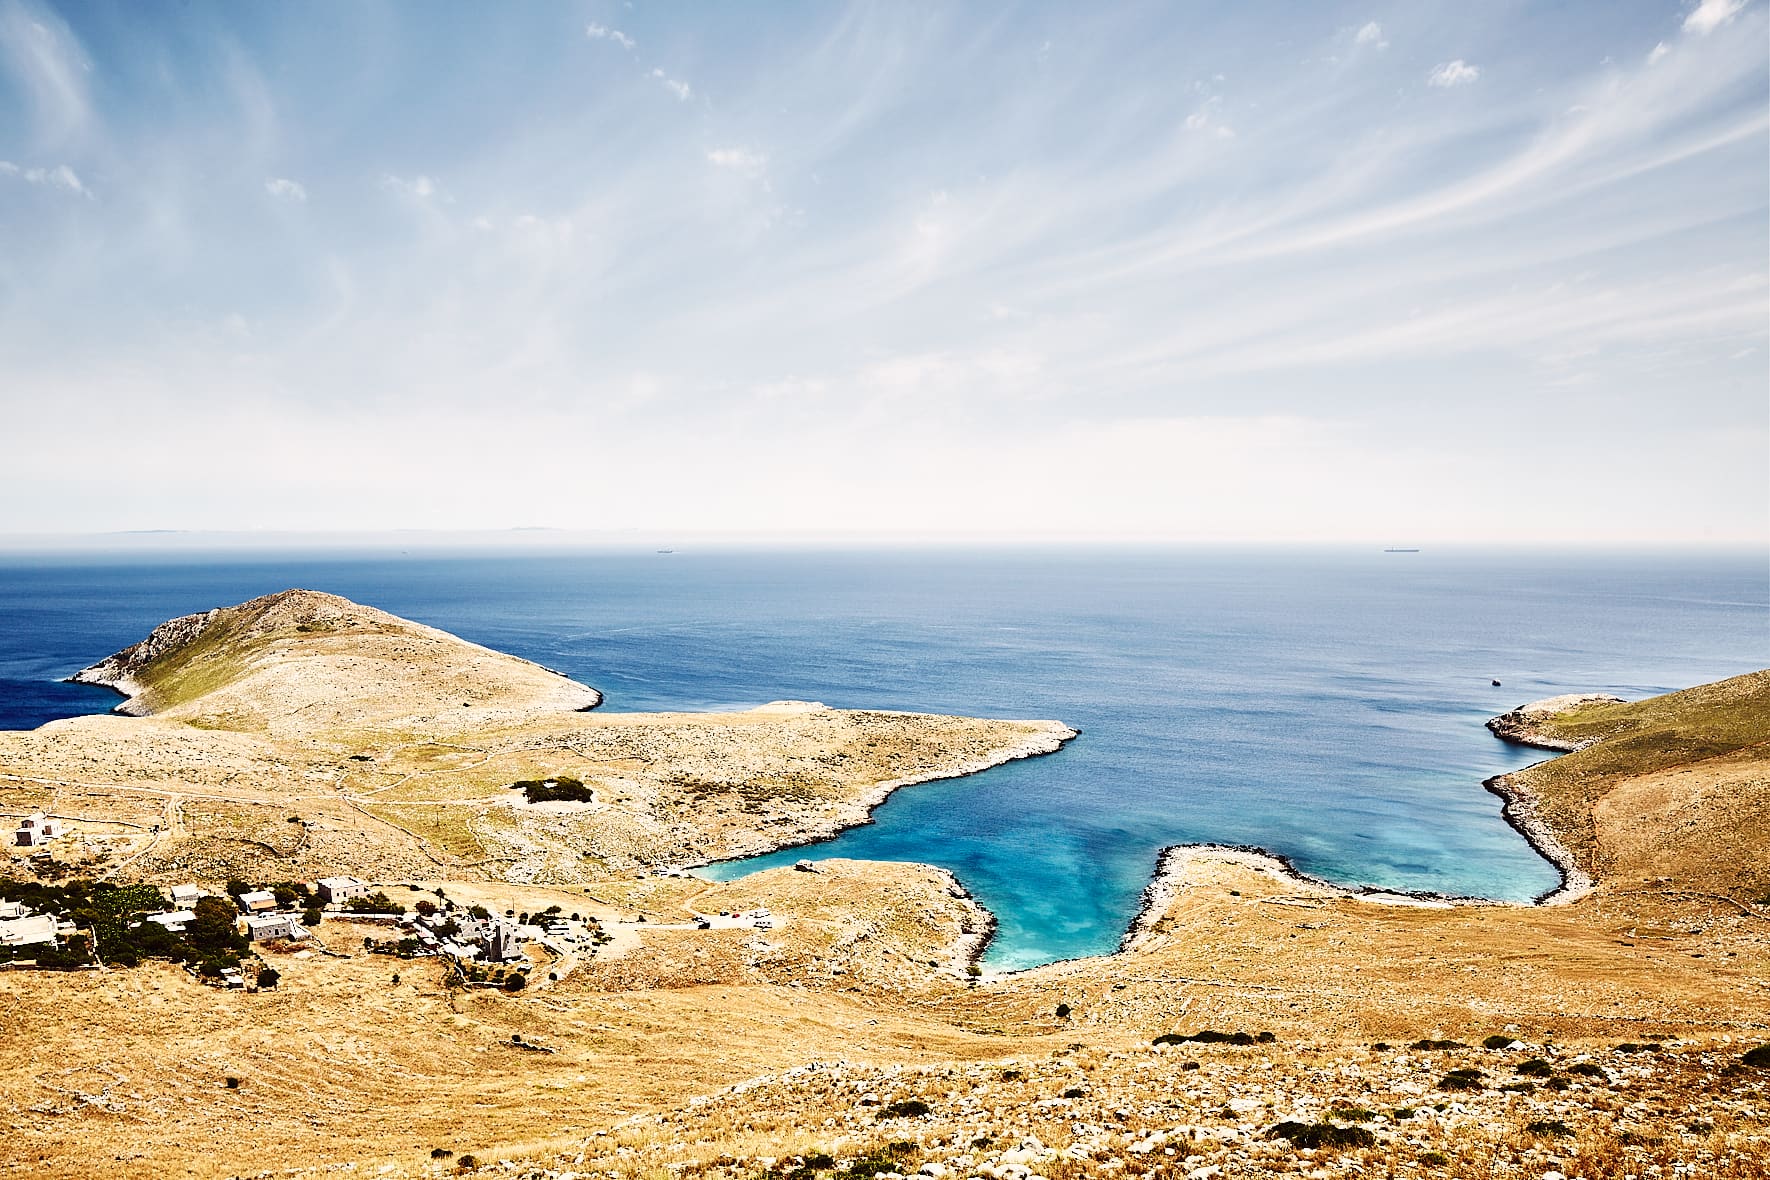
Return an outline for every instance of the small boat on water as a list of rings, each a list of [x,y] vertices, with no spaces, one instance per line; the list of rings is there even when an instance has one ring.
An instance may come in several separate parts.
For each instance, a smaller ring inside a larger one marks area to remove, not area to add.
[[[1383,553],[1417,553],[1421,550],[1417,548],[1384,548]]]
[[[661,555],[669,555],[675,552],[673,548],[662,548],[655,551]]]

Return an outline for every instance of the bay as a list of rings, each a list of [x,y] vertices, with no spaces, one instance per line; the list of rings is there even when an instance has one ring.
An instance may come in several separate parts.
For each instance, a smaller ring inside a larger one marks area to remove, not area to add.
[[[816,699],[833,706],[1060,719],[1083,732],[1059,754],[897,792],[867,824],[822,844],[705,870],[718,879],[809,856],[926,861],[953,870],[1000,921],[986,961],[1004,970],[1113,949],[1165,844],[1205,841],[1264,846],[1328,881],[1523,901],[1554,887],[1557,874],[1506,825],[1481,780],[1544,757],[1493,740],[1482,722],[1524,701],[1568,691],[1606,691],[1634,699],[1770,665],[1770,589],[1760,553],[1622,553],[1067,548],[1046,550],[950,549],[337,553],[0,556],[0,728],[23,728],[112,707],[115,696],[58,679],[140,638],[162,620],[294,586],[328,590],[540,662],[603,690],[610,711],[743,708],[777,699]]]

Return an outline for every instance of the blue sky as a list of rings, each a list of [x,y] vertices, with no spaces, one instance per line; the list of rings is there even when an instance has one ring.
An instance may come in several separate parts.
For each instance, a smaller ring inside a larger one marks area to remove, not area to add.
[[[1764,542],[1770,538],[1770,65],[1764,0],[1310,4],[175,5],[0,1],[0,389],[9,439],[0,480],[0,534],[138,529],[561,528],[1413,542]]]

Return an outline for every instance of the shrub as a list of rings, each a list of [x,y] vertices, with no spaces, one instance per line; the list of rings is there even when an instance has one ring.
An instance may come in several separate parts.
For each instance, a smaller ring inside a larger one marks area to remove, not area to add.
[[[1423,1038],[1413,1043],[1410,1047],[1417,1051],[1439,1051],[1461,1049],[1468,1047],[1462,1043],[1452,1040],[1428,1039]]]
[[[303,925],[310,928],[319,926],[324,916],[321,909],[317,907],[310,907],[303,911],[302,920]]]
[[[241,1085],[241,1079],[235,1076],[229,1076],[225,1078],[226,1089],[235,1090],[239,1089]]]
[[[1770,1043],[1756,1047],[1746,1052],[1741,1059],[1744,1065],[1757,1068],[1770,1068]]]
[[[513,993],[523,990],[526,985],[526,975],[512,972],[502,983],[503,990]]]
[[[345,911],[357,913],[394,914],[402,915],[407,911],[405,906],[390,899],[384,891],[377,892],[351,898],[344,905]]]
[[[1055,1015],[1060,1019],[1066,1019],[1070,1016],[1072,1009],[1067,1003],[1060,1002],[1055,1009]]]
[[[1499,1050],[1509,1047],[1513,1039],[1507,1036],[1495,1034],[1484,1038],[1482,1042],[1483,1047],[1490,1050]]]
[[[466,1154],[459,1157],[457,1161],[457,1169],[463,1171],[475,1169],[479,1166],[479,1162],[476,1157],[471,1154]]]
[[[1237,1046],[1248,1046],[1257,1043],[1270,1043],[1276,1039],[1271,1033],[1261,1033],[1258,1038],[1243,1031],[1232,1033],[1225,1033],[1210,1029],[1206,1029],[1194,1034],[1181,1034],[1173,1033],[1160,1035],[1154,1039],[1153,1044],[1158,1046],[1167,1045],[1177,1045],[1190,1042],[1208,1044],[1225,1044]]]
[[[273,967],[266,966],[260,969],[257,975],[257,983],[260,988],[276,988],[280,982],[280,973]]]
[[[1516,1068],[1517,1072],[1528,1076],[1547,1077],[1551,1075],[1553,1071],[1552,1066],[1546,1061],[1540,1058],[1532,1058],[1520,1064]]]
[[[438,1160],[451,1158],[454,1154],[452,1150],[444,1148],[439,1147],[431,1149],[430,1158]]]
[[[1469,1091],[1483,1089],[1481,1072],[1475,1069],[1464,1068],[1452,1070],[1440,1082],[1437,1088],[1450,1091]]]
[[[1062,1092],[1061,1097],[1068,1099],[1077,1099],[1085,1097],[1086,1092],[1082,1088],[1076,1087],[1071,1087]]]
[[[1329,1119],[1345,1122],[1363,1122],[1372,1120],[1376,1117],[1375,1112],[1366,1108],[1336,1106],[1329,1109],[1327,1113]]]
[[[927,1103],[918,1099],[909,1099],[892,1103],[882,1108],[878,1117],[881,1119],[919,1117],[929,1114],[932,1110]]]
[[[1603,1069],[1593,1062],[1578,1062],[1568,1068],[1568,1072],[1577,1075],[1602,1079],[1606,1077]]]
[[[1293,1121],[1284,1121],[1267,1131],[1267,1138],[1286,1138],[1297,1148],[1367,1147],[1376,1144],[1375,1135],[1364,1127],[1343,1127],[1328,1123],[1304,1124]]]
[[[1532,1121],[1526,1125],[1525,1130],[1530,1134],[1542,1136],[1570,1136],[1574,1133],[1563,1120],[1547,1119]]]

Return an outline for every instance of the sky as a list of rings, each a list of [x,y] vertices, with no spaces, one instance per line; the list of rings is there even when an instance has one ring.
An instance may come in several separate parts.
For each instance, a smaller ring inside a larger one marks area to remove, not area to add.
[[[724,534],[1598,545],[1770,543],[1770,27],[1765,0],[1155,4],[257,4],[0,2],[0,535],[142,530],[680,530]]]

